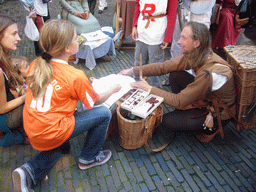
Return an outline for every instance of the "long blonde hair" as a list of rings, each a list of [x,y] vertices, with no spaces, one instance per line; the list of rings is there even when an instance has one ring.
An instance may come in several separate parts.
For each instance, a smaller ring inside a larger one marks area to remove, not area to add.
[[[71,44],[72,40],[74,36],[75,28],[73,24],[67,21],[63,20],[50,20],[44,24],[40,31],[40,37],[39,41],[41,46],[43,50],[43,54],[36,59],[30,74],[27,79],[33,98],[37,98],[41,96],[45,93],[46,88],[53,78],[53,74],[52,65],[50,62],[50,58],[56,58],[62,55],[65,51],[66,46]]]
[[[21,75],[21,71],[20,70],[22,66],[24,63],[27,64],[29,63],[28,59],[24,56],[20,56],[20,55],[18,56],[12,56],[10,59],[11,62],[13,67],[17,72],[20,76]]]
[[[11,87],[13,87],[13,88],[20,84],[23,84],[23,79],[19,76],[17,72],[12,65],[10,58],[11,55],[10,50],[7,49],[0,44],[0,67],[6,74],[8,78],[8,81]],[[3,38],[6,30],[9,26],[15,24],[15,21],[9,17],[8,16],[0,15],[0,43]]]

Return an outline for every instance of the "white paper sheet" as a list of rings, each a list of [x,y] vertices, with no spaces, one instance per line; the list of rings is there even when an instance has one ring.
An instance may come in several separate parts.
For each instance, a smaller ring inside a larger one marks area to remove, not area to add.
[[[102,105],[103,105],[109,108],[118,100],[132,88],[129,84],[136,81],[131,77],[129,76],[120,75],[116,74],[112,74],[98,79],[93,80],[92,85],[95,91],[99,94],[103,93],[110,89],[110,88],[116,84],[120,84],[122,88],[116,93],[112,94]]]

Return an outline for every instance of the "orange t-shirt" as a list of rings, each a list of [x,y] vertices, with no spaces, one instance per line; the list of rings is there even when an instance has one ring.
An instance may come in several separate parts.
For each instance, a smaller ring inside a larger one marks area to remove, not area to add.
[[[24,128],[30,140],[32,146],[37,150],[44,151],[56,148],[63,144],[72,134],[75,124],[74,114],[78,100],[81,100],[86,107],[90,109],[98,99],[99,95],[94,91],[91,84],[85,74],[81,71],[67,64],[51,61],[54,74],[54,76],[51,82],[48,86],[44,95],[36,100],[33,99],[30,89],[28,88],[24,107],[23,116]],[[28,72],[29,73],[35,61],[33,61]]]

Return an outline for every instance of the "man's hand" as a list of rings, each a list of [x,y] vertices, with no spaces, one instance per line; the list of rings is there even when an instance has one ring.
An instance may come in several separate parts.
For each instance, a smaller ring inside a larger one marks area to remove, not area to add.
[[[239,19],[239,17],[236,17],[236,21],[235,19],[236,24],[239,24],[237,25],[242,26],[248,23],[249,19],[249,17],[243,19]]]
[[[163,44],[161,46],[162,49],[166,49],[169,43],[164,41],[163,40]]]
[[[132,28],[132,39],[136,41],[138,37],[137,28],[136,26]]]
[[[125,69],[118,73],[121,75],[131,76],[133,73],[133,69],[131,68],[127,69]]]
[[[82,14],[78,11],[75,11],[74,14],[76,16],[82,18]]]
[[[136,82],[130,84],[132,88],[139,89],[149,92],[152,88],[153,87],[149,85],[145,79],[141,78],[140,77],[140,81]]]

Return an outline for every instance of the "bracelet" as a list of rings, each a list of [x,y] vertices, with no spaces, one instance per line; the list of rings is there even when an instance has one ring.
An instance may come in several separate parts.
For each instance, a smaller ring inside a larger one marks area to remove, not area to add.
[[[20,90],[17,86],[15,89],[16,89],[17,93],[20,93],[21,89]]]

